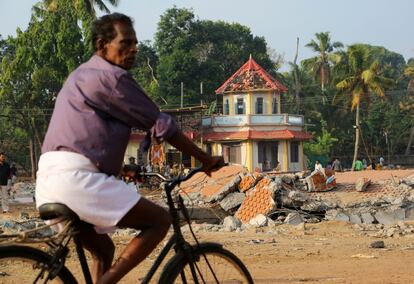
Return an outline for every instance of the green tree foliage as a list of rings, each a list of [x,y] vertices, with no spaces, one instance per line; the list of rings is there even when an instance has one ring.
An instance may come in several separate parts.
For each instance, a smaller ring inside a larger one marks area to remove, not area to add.
[[[407,98],[404,100],[400,101],[399,106],[402,111],[405,111],[409,113],[409,120],[408,120],[411,124],[411,129],[405,152],[405,155],[410,155],[412,146],[414,139],[414,84],[414,60],[412,57],[408,62],[406,67],[404,71],[404,75],[407,79],[408,77],[407,90]]]
[[[155,43],[159,56],[158,74],[160,81],[160,91],[162,96],[166,98],[169,104],[178,105],[180,101],[180,85],[183,81],[185,90],[184,97],[186,104],[199,103],[201,99],[209,101],[214,101],[214,90],[218,87],[248,59],[251,53],[256,61],[269,71],[274,73],[275,65],[267,53],[267,45],[264,38],[253,36],[249,28],[236,23],[231,24],[220,21],[197,20],[193,12],[187,9],[181,9],[174,7],[166,11],[161,17],[155,39]],[[200,98],[200,85],[203,81],[203,93],[211,96]]]
[[[324,32],[315,34],[316,40],[312,40],[305,46],[311,48],[314,52],[319,54],[317,56],[306,60],[303,63],[305,67],[309,68],[314,75],[315,79],[319,81],[323,92],[328,84],[329,84],[331,76],[331,64],[338,60],[337,54],[333,53],[334,49],[343,47],[343,44],[340,42],[335,42],[331,43],[331,38],[329,32]]]
[[[408,78],[409,81],[407,85],[407,91],[412,92],[414,92],[414,61],[410,62],[412,63],[407,64],[406,68],[404,70],[404,76]]]
[[[210,114],[217,110],[215,90],[247,60],[251,53],[255,60],[287,87],[289,91],[282,98],[282,112],[303,114],[305,118],[305,129],[314,134],[314,141],[305,144],[305,153],[310,156],[339,157],[343,161],[357,151],[359,144],[353,147],[353,142],[362,142],[361,153],[368,157],[391,154],[411,154],[414,137],[414,83],[413,58],[406,63],[401,55],[379,46],[360,44],[350,46],[347,50],[339,49],[340,43],[331,41],[331,35],[326,32],[317,33],[314,38],[307,46],[315,51],[315,56],[292,66],[292,72],[277,73],[283,58],[266,44],[265,39],[253,35],[248,27],[238,24],[219,21],[199,20],[192,10],[173,7],[165,11],[160,20],[153,44],[146,42],[140,42],[136,65],[131,72],[151,97],[163,108],[180,105],[180,83],[184,82],[184,104],[199,104],[201,99],[211,104],[206,112]],[[28,168],[35,163],[56,96],[68,74],[92,53],[90,41],[90,24],[96,16],[95,8],[108,12],[108,4],[116,5],[120,1],[66,0],[43,0],[33,8],[32,18],[26,31],[18,30],[16,37],[0,38],[0,148],[8,153],[12,160]],[[388,78],[398,82],[393,89],[386,90],[391,82]],[[200,96],[200,85],[203,81],[203,97]],[[357,136],[355,140],[353,125],[356,125]],[[357,123],[350,109],[355,111]]]
[[[160,20],[155,37],[155,46],[160,56],[165,56],[173,52],[177,45],[181,45],[185,37],[191,34],[192,27],[195,21],[195,17],[194,13],[190,10],[186,9],[181,9],[174,7],[165,11]]]
[[[404,70],[405,66],[405,61],[404,57],[400,54],[390,51],[383,47],[379,46],[374,46],[366,44],[359,44],[357,45],[367,49],[369,53],[372,60],[377,60],[382,70],[382,75],[385,77],[390,78],[394,80],[398,79],[402,74]]]
[[[381,75],[380,65],[378,60],[372,61],[371,54],[367,48],[361,45],[354,45],[349,47],[348,46],[347,59],[348,64],[347,68],[349,71],[348,76],[341,81],[336,86],[340,93],[340,95],[346,95],[351,103],[351,108],[352,110],[356,109],[356,118],[355,129],[356,133],[355,140],[354,156],[352,166],[354,169],[354,164],[358,156],[358,152],[360,131],[360,102],[362,98],[369,104],[372,92],[381,97],[385,97],[385,88],[390,87],[394,81]]]
[[[138,48],[139,52],[138,51],[135,67],[131,71],[134,77],[140,84],[147,93],[155,102],[161,106],[167,104],[166,99],[160,96],[157,69],[159,59],[155,49],[149,41],[139,42]]]
[[[2,57],[3,58],[6,51],[7,46],[6,42],[2,37],[0,34],[0,62],[2,61]]]
[[[69,73],[80,64],[83,52],[82,35],[71,2],[62,0],[58,3],[65,7],[54,12],[47,11],[41,3],[37,4],[30,21],[28,29],[24,32],[18,30],[16,38],[8,38],[7,44],[12,52],[4,56],[1,65],[0,86],[0,100],[3,115],[7,118],[12,126],[25,130],[29,139],[32,161],[32,170],[34,174],[37,155],[50,117],[50,111],[53,107],[54,101],[61,86]]]
[[[54,0],[43,0],[44,6],[50,12],[55,12],[66,8],[67,4],[71,5],[75,9],[71,9],[73,15],[81,21],[82,25],[82,29],[84,45],[84,54],[83,59],[86,60],[93,54],[94,50],[91,42],[92,38],[91,31],[90,26],[91,28],[92,23],[96,18],[96,12],[95,5],[101,11],[106,13],[110,13],[109,9],[105,3],[106,2],[116,7],[120,0],[72,0],[68,1]],[[72,3],[64,3],[66,2],[70,2]]]
[[[369,111],[361,111],[362,122],[361,129],[363,129],[364,139],[368,145],[367,146],[370,155],[380,154],[384,156],[398,153],[404,153],[408,140],[409,135],[414,122],[414,118],[408,109],[401,109],[398,102],[402,100],[406,101],[406,95],[402,92],[396,93],[390,92],[386,100],[381,99],[377,97],[373,97]],[[361,106],[363,106],[362,110],[367,108],[366,104]]]
[[[321,134],[315,136],[314,141],[304,143],[304,150],[305,154],[320,156],[323,156],[327,158],[331,155],[331,151],[338,140],[338,139],[334,137],[327,131],[326,126],[326,122],[322,120],[322,129]]]

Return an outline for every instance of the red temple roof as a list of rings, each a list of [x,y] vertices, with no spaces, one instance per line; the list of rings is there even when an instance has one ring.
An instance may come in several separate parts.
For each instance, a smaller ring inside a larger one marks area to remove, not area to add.
[[[241,67],[215,91],[217,95],[218,94],[236,92],[240,91],[263,90],[275,90],[281,93],[287,92],[287,88],[269,74],[251,57],[242,67]]]
[[[204,140],[217,141],[230,140],[234,140],[238,139],[242,140],[251,139],[276,139],[287,140],[291,139],[300,140],[308,140],[312,138],[311,134],[303,131],[283,130],[264,131],[254,130],[250,130],[248,131],[224,132],[213,132],[207,133],[203,135]]]

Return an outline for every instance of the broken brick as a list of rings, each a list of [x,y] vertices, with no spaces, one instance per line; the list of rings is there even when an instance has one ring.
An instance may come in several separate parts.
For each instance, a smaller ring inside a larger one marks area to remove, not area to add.
[[[274,186],[270,179],[264,178],[251,190],[246,194],[246,197],[238,210],[235,215],[243,223],[248,223],[251,219],[255,217],[259,214],[267,215],[272,212],[276,208],[276,204],[274,200]]]

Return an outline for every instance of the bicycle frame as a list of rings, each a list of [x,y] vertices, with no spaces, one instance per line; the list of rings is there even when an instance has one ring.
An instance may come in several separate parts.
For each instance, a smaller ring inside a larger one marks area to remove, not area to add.
[[[171,193],[175,186],[181,182],[180,178],[176,178],[165,184],[165,190],[167,198],[167,202],[169,209],[170,214],[172,218],[172,224],[174,232],[167,243],[164,247],[141,283],[145,284],[149,283],[155,273],[168,253],[175,244],[174,248],[176,252],[181,251],[185,253],[186,257],[190,259],[190,267],[194,280],[196,275],[195,269],[193,265],[192,259],[191,248],[190,244],[185,240],[182,234],[179,221],[180,221],[179,214],[180,209],[176,208],[175,204],[172,197]],[[143,175],[151,176],[155,176],[159,177],[162,181],[168,181],[165,177],[158,173],[147,173]],[[201,169],[195,169],[185,178],[188,179],[198,171]],[[185,207],[181,209],[186,216]],[[182,202],[180,205],[183,206]]]
[[[71,239],[73,238],[76,250],[82,270],[85,281],[86,284],[91,284],[93,283],[90,271],[88,266],[86,257],[85,252],[82,246],[80,238],[78,233],[73,231],[69,228],[65,228],[70,230],[67,236],[62,238],[60,242],[57,243],[53,241],[45,243],[53,249],[57,250],[52,254],[53,258],[52,264],[57,261],[63,257],[63,260],[65,260],[66,256],[69,251],[67,247]],[[77,229],[77,223],[72,223],[73,228]]]
[[[170,214],[172,218],[173,234],[165,245],[153,264],[142,281],[143,284],[146,284],[150,282],[155,273],[158,269],[170,250],[174,247],[175,251],[182,251],[189,260],[190,267],[193,277],[193,279],[197,279],[195,270],[192,259],[191,246],[184,238],[181,231],[179,213],[180,209],[176,208],[171,192],[175,187],[176,185],[181,183],[182,179],[176,178],[165,184],[165,190]],[[88,284],[92,283],[92,280],[89,268],[87,264],[85,253],[78,235],[74,235],[73,237],[75,244],[77,253],[79,258],[86,283]],[[168,181],[165,177],[158,173],[145,173],[144,176],[155,176],[164,181]],[[184,179],[188,179],[201,169],[198,168],[190,172]],[[188,218],[185,207],[181,209],[186,218]],[[183,206],[182,202],[180,206]],[[197,280],[195,280],[197,284]]]

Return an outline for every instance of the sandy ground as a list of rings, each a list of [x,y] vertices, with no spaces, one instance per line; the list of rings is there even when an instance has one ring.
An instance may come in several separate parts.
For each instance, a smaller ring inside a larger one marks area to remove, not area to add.
[[[357,179],[362,177],[369,178],[373,183],[385,180],[389,180],[393,178],[396,182],[401,178],[406,177],[414,173],[414,169],[403,169],[401,170],[370,170],[354,172],[337,172],[335,175],[337,183],[341,184],[345,184],[354,183]]]
[[[255,279],[255,283],[405,283],[414,283],[414,233],[402,236],[381,239],[369,236],[369,232],[362,232],[358,226],[350,223],[337,221],[326,221],[319,223],[294,226],[288,225],[281,225],[270,228],[251,229],[240,233],[232,232],[197,232],[200,241],[220,242],[224,247],[235,253],[246,265]],[[120,283],[137,283],[145,275],[161,248],[162,243],[151,256],[135,269],[128,274]],[[3,214],[2,218],[16,218],[22,211],[34,213],[34,208],[33,204],[12,206],[12,213]],[[74,251],[67,261],[67,265],[81,283],[83,282],[80,268]],[[412,174],[413,170],[406,172],[378,172],[372,171],[370,178],[377,180],[388,179],[388,174],[398,177],[402,177]],[[118,255],[126,245],[130,237],[114,237]],[[338,180],[351,183],[360,173],[355,174],[351,178],[349,173],[338,174]],[[385,248],[379,249],[370,248],[370,243],[382,239],[385,243]]]
[[[282,225],[272,229],[257,229],[252,231],[240,233],[199,233],[198,235],[202,241],[220,242],[228,249],[236,253],[247,266],[254,278],[256,283],[414,283],[414,234],[401,237],[383,239],[386,247],[382,249],[374,249],[369,247],[370,243],[380,239],[364,236],[353,224],[337,221],[317,223],[296,226]],[[124,278],[120,283],[136,283],[143,277],[155,258],[155,252],[143,263]],[[68,261],[68,265],[78,277],[81,271],[73,255]],[[127,242],[127,238],[115,238],[114,240],[118,248],[118,253]]]
[[[282,225],[272,229],[267,228],[241,233],[198,233],[200,240],[224,243],[225,248],[236,253],[249,269],[256,283],[405,283],[414,283],[414,234],[398,237],[382,239],[385,243],[385,249],[373,249],[369,247],[370,243],[379,239],[365,236],[352,224],[336,221],[317,223],[296,226]],[[138,283],[148,270],[161,246],[139,266],[128,274],[120,283]],[[81,271],[76,256],[73,252],[67,261],[67,265],[81,283],[83,282]],[[129,238],[114,238],[118,254],[127,243]]]

